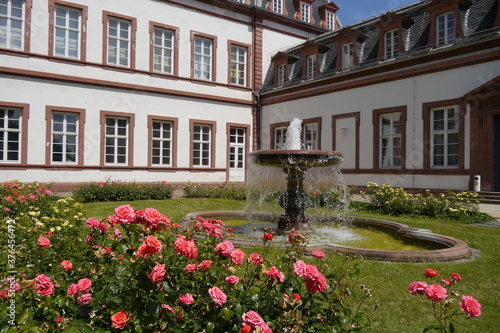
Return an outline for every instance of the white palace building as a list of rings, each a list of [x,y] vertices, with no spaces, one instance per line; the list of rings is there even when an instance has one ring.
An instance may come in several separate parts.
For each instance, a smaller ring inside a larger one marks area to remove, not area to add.
[[[0,0],[0,180],[52,183],[54,189],[70,189],[81,183],[110,180],[142,182],[164,181],[179,188],[187,182],[211,185],[246,181],[247,157],[252,150],[283,148],[285,129],[294,117],[302,118],[304,149],[336,150],[344,154],[343,174],[349,185],[365,186],[368,182],[391,183],[396,187],[462,190],[472,189],[474,175],[480,175],[483,190],[500,190],[500,0],[423,0],[343,27],[337,16],[340,8],[327,0]]]

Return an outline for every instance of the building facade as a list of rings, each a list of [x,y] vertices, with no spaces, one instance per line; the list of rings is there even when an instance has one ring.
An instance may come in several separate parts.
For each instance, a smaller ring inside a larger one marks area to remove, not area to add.
[[[273,54],[279,50],[338,28],[337,7],[326,0],[283,1],[177,0],[0,0],[0,178],[6,180],[53,182],[54,188],[69,189],[82,182],[111,180],[143,182],[162,181],[180,185],[189,182],[216,184],[245,180],[247,153],[258,145],[257,126],[260,114],[257,101],[257,93],[263,81],[263,69],[268,67]]]
[[[473,190],[474,176],[479,175],[482,189],[500,191],[500,6],[497,0],[424,0],[325,34],[275,54],[260,93],[262,109],[261,137],[263,149],[279,149],[283,147],[286,127],[294,117],[303,118],[303,137],[304,149],[336,150],[344,154],[343,172],[347,184],[364,186],[371,181],[410,189]]]

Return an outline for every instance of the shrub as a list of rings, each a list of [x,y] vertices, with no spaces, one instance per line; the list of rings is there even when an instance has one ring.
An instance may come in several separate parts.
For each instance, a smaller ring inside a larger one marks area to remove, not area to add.
[[[286,251],[271,253],[273,235],[265,233],[262,237],[262,246],[255,252],[249,254],[235,247],[231,239],[231,229],[225,228],[222,221],[198,219],[193,225],[182,228],[154,209],[135,210],[127,205],[116,207],[114,215],[102,219],[88,218],[85,226],[74,232],[80,237],[68,239],[64,229],[51,232],[45,227],[38,228],[22,219],[14,222],[33,231],[32,238],[26,240],[31,261],[10,268],[19,272],[0,287],[2,304],[14,304],[14,319],[8,306],[1,306],[0,315],[9,330],[20,332],[104,332],[123,330],[127,332],[323,332],[329,331],[346,332],[368,327],[369,318],[361,312],[362,306],[371,294],[365,287],[355,299],[355,291],[350,288],[349,277],[358,271],[358,260],[351,256],[325,254],[315,250],[312,258],[303,256],[306,237],[292,232]],[[43,258],[42,264],[36,262],[37,258]]]
[[[77,200],[83,202],[94,202],[117,201],[151,200],[157,200],[170,199],[172,196],[173,188],[164,182],[165,181],[145,184],[139,184],[132,182],[108,181],[101,182],[93,182],[79,186],[73,190],[73,197]]]
[[[479,211],[479,201],[475,192],[460,192],[456,193],[449,190],[447,194],[442,193],[437,197],[428,190],[423,193],[417,194],[410,194],[401,188],[395,189],[389,184],[385,183],[382,187],[375,183],[371,182],[367,186],[368,202],[365,206],[367,210],[392,215],[423,216],[457,220],[468,223],[473,223],[491,220],[491,216]]]
[[[230,184],[223,186],[212,187],[202,186],[199,184],[193,184],[189,183],[184,185],[184,197],[189,198],[218,198],[238,200],[246,200],[246,190],[244,186],[234,184]]]

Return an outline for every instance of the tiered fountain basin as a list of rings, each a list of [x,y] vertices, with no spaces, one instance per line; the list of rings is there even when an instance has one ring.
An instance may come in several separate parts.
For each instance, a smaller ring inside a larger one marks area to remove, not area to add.
[[[325,243],[307,246],[306,252],[309,253],[315,250],[320,250],[326,252],[360,255],[367,259],[383,261],[398,262],[447,262],[473,258],[473,253],[470,247],[463,241],[452,237],[435,234],[429,230],[413,228],[403,224],[390,221],[355,217],[349,222],[355,227],[375,229],[393,236],[411,244],[417,244],[423,248],[417,251],[410,251],[384,250],[356,247]],[[185,224],[195,223],[197,217],[201,217],[205,219],[218,219],[223,221],[240,220],[245,220],[247,214],[243,211],[203,211],[201,212],[194,212],[186,215],[182,220]],[[257,248],[262,245],[262,240],[258,237],[263,234],[260,232],[254,237],[240,237],[236,236],[232,241],[236,247],[247,248]],[[273,246],[284,248],[286,245],[285,241],[277,241],[273,240]],[[254,228],[252,222],[248,222],[248,228]],[[330,217],[330,223],[336,219],[335,217]],[[273,220],[277,217],[268,217],[269,220]],[[260,218],[265,219],[264,215]]]
[[[341,153],[334,151],[310,150],[289,150],[286,149],[282,150],[266,150],[254,151],[250,153],[250,157],[255,164],[262,165],[286,168],[293,166],[304,168],[321,167],[333,165],[337,165],[340,163],[343,156]]]

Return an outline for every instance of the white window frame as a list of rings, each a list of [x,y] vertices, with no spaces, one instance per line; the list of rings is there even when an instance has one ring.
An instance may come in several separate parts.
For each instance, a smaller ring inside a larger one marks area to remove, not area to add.
[[[436,17],[436,41],[437,46],[443,46],[454,43],[455,38],[455,30],[456,20],[455,15],[453,11],[442,14]]]
[[[283,0],[273,0],[273,11],[280,14],[283,14]]]
[[[243,46],[233,44],[231,47],[231,54],[230,83],[235,85],[246,86],[247,84],[247,65],[248,49]]]
[[[81,43],[82,35],[82,10],[77,8],[68,7],[59,5],[56,5],[54,11],[54,40],[53,51],[54,55],[67,58],[80,59],[82,41]],[[77,14],[76,26],[70,23],[75,21],[71,14]],[[71,36],[76,34],[76,38]]]
[[[193,150],[192,163],[194,167],[211,167],[211,162],[212,154],[211,150],[212,140],[212,125],[206,124],[193,124]]]
[[[402,149],[402,114],[398,112],[399,113],[383,114],[379,115],[379,131],[380,135],[379,144],[379,150],[380,154],[379,159],[379,168],[401,168],[402,156],[401,157]],[[384,119],[388,121],[388,124],[384,123]],[[386,146],[383,145],[385,141]]]
[[[0,11],[0,19],[5,20],[5,25],[0,25],[0,48],[5,48],[17,50],[23,50],[24,48],[25,13],[26,9],[26,5],[25,0],[2,0],[6,3],[1,5],[3,11],[5,12]],[[17,7],[13,5],[21,3],[21,7]]]
[[[395,30],[391,30],[384,33],[384,59],[386,60],[394,58],[398,55],[399,41],[399,34],[398,29],[393,29]]]
[[[229,141],[229,181],[244,181],[245,179],[246,148],[246,129],[239,127],[231,127],[229,135],[230,136]]]
[[[199,36],[195,36],[194,44],[193,73],[194,78],[198,79],[207,80],[212,80],[213,72],[212,66],[213,48],[213,40],[209,38]]]
[[[457,168],[459,165],[459,154],[460,140],[459,131],[460,119],[458,106],[454,105],[451,106],[439,107],[431,109],[431,166],[437,168]],[[436,119],[437,112],[442,112],[443,116],[442,119]],[[442,162],[440,163],[436,161],[438,157],[442,157]],[[437,126],[438,120],[443,125]],[[455,163],[450,159],[455,158]],[[449,152],[454,149],[457,152]]]
[[[342,45],[342,70],[348,70],[352,68],[354,60],[354,47],[353,43],[347,43]]]
[[[175,32],[173,30],[155,26],[153,34],[153,71],[172,75],[174,71],[174,54]]]
[[[106,116],[105,121],[105,165],[127,165],[129,156],[129,140],[130,122],[129,118],[123,117]]]
[[[172,166],[173,156],[173,137],[174,123],[171,121],[152,120],[151,145],[151,164],[154,166]]]
[[[281,127],[276,127],[274,130],[274,149],[280,150],[285,149],[286,143],[286,137],[287,129],[286,125]]]
[[[307,70],[306,76],[307,80],[310,80],[314,78],[316,71],[316,62],[317,58],[316,54],[312,54],[306,57],[306,72]]]
[[[67,112],[52,112],[51,121],[51,163],[62,164],[78,164],[79,144],[79,114]],[[61,151],[56,153],[55,149],[56,144],[61,146]],[[55,143],[55,136],[62,138],[60,143]],[[61,160],[55,160],[55,154],[61,154]],[[62,121],[56,121],[55,115],[62,116]],[[71,122],[68,118],[71,117],[76,117],[76,122]],[[60,129],[55,128],[59,124]],[[70,151],[72,147],[75,151]],[[69,157],[73,155],[73,160]]]
[[[110,16],[107,23],[107,64],[112,65],[126,67],[130,67],[131,63],[132,28],[132,21],[116,17]],[[113,28],[112,22],[116,22],[116,33],[112,34]],[[121,35],[121,31],[127,31],[126,36]]]
[[[279,87],[285,86],[284,85],[286,81],[286,64],[280,64],[282,65],[278,65],[277,72],[277,83]]]
[[[326,28],[332,30],[336,29],[335,28],[335,13],[331,11],[326,11]]]
[[[310,17],[311,9],[311,5],[307,3],[303,2],[301,4],[301,20],[306,22],[310,23]]]
[[[309,150],[317,150],[319,147],[319,126],[318,122],[315,122],[311,123],[306,123],[303,125],[302,138],[304,149]]]
[[[22,127],[22,110],[18,108],[6,107],[0,106],[0,110],[4,115],[0,114],[1,119],[2,117],[3,124],[0,128],[0,132],[2,135],[0,142],[0,163],[6,163],[19,162],[21,161],[22,137],[21,133]],[[17,159],[9,158],[9,154],[13,154],[11,153],[17,154]],[[9,116],[9,113],[18,115],[18,117]],[[15,125],[13,124],[17,124],[17,126],[10,127],[10,125]],[[13,149],[12,145],[16,146],[18,147]],[[17,138],[13,137],[17,136]]]

